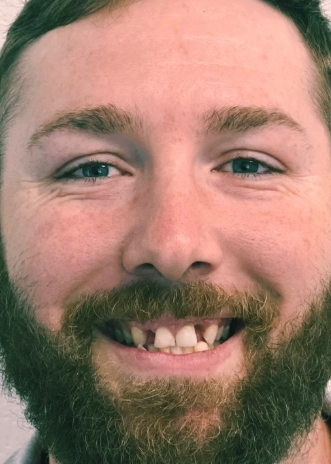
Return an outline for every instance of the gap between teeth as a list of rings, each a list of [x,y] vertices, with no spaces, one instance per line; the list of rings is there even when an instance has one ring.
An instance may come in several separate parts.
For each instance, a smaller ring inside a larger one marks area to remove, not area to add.
[[[159,352],[170,353],[175,355],[188,354],[205,351],[213,349],[227,339],[229,333],[231,320],[229,320],[227,325],[219,327],[217,324],[211,324],[201,330],[202,340],[198,341],[197,333],[193,324],[188,324],[181,327],[175,335],[165,326],[161,326],[156,329],[154,343],[147,345],[147,332],[135,326],[131,326],[131,333],[124,329],[115,331],[116,340],[120,342],[124,341],[128,344],[134,344],[138,349],[147,350],[151,352]]]

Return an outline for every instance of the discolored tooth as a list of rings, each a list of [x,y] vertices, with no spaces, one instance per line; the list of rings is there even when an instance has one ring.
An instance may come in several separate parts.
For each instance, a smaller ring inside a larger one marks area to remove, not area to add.
[[[200,341],[202,342],[198,342],[194,347],[194,352],[200,352],[209,350],[208,344],[206,342]]]
[[[170,348],[170,352],[173,354],[183,354],[183,351],[181,347],[177,346],[174,346]]]
[[[139,328],[133,326],[131,329],[131,335],[134,343],[137,347],[139,344],[143,345],[146,343],[147,337],[147,333]]]
[[[160,348],[160,351],[166,353],[170,353],[170,347],[163,347],[165,348]]]
[[[222,340],[226,340],[229,334],[230,329],[230,325],[226,325],[228,326],[225,326],[221,337]]]
[[[117,328],[116,328],[114,332],[115,332],[115,337],[117,342],[118,341],[119,343],[123,343],[125,340],[122,330],[121,330]]]
[[[212,346],[214,348],[215,348],[220,345],[220,342],[219,341],[215,341]]]
[[[165,327],[160,326],[162,327],[158,327],[155,333],[154,347],[158,348],[164,348],[168,347],[175,346],[175,339],[172,333]]]
[[[147,351],[145,347],[144,348],[142,344],[140,344],[136,347],[139,349],[141,349]]]
[[[133,344],[133,340],[130,333],[126,330],[128,329],[123,328],[123,333],[125,341],[128,345]]]
[[[212,345],[214,342],[215,341],[218,330],[218,325],[214,324],[209,326],[203,331],[203,337],[207,344]]]
[[[197,343],[197,337],[194,326],[192,325],[186,325],[182,327],[181,327],[177,333],[176,338],[176,345],[182,347],[191,347],[196,345]]]
[[[217,341],[219,341],[222,336],[224,328],[224,326],[222,326],[218,329],[215,339]]]
[[[194,352],[194,348],[193,346],[191,347],[184,347],[182,348],[183,354],[190,354]]]
[[[160,350],[153,345],[155,344],[149,344],[147,347],[149,352],[157,352]]]

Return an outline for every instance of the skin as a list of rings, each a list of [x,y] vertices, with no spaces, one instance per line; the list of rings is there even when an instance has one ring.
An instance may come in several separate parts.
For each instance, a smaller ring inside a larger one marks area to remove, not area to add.
[[[309,78],[313,63],[294,25],[278,12],[257,0],[181,1],[142,0],[113,16],[101,14],[52,31],[32,45],[26,54],[29,89],[21,115],[13,123],[8,134],[2,195],[2,230],[9,276],[26,293],[35,310],[35,319],[54,333],[61,329],[65,299],[84,293],[110,289],[146,276],[175,281],[211,281],[230,293],[233,286],[243,291],[259,284],[280,296],[281,316],[272,333],[274,339],[287,322],[304,314],[308,307],[303,302],[322,290],[321,278],[330,279],[331,247],[331,187],[330,142],[328,132],[311,99]],[[146,120],[144,136],[132,134],[102,136],[61,131],[45,139],[30,152],[27,147],[29,138],[39,125],[45,123],[58,111],[109,103],[131,110],[137,107]],[[203,136],[198,115],[212,107],[256,105],[283,110],[304,128],[306,136],[286,127],[272,126],[246,132]],[[115,169],[107,182],[60,182],[53,177],[67,162],[72,168],[78,156],[91,160],[90,153],[100,153],[104,162],[111,163],[132,175],[125,176]],[[330,462],[331,451],[330,438],[326,425],[319,418],[307,442],[292,462]],[[237,177],[231,173],[231,161],[238,152],[281,169],[283,173],[258,179]],[[232,380],[236,370],[244,377],[243,348],[240,344],[227,358],[221,360],[214,373]],[[107,380],[107,355],[116,365],[119,361],[99,339],[92,348],[100,375]],[[130,365],[125,366],[127,374],[148,375]]]

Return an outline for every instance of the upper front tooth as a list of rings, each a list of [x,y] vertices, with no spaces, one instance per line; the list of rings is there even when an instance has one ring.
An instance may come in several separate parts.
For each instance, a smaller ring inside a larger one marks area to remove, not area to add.
[[[210,345],[212,345],[214,342],[215,341],[218,330],[218,325],[214,324],[209,326],[204,330],[203,335],[204,340]]]
[[[162,327],[158,327],[155,333],[155,337],[154,346],[157,348],[164,348],[168,347],[175,346],[175,339],[172,333],[165,327],[160,326]]]
[[[185,325],[177,332],[176,339],[176,345],[182,347],[191,347],[196,345],[197,343],[197,337],[194,326],[192,325]]]
[[[134,325],[131,329],[131,333],[133,341],[136,346],[145,344],[147,339],[147,335],[146,332],[137,327],[134,327]]]

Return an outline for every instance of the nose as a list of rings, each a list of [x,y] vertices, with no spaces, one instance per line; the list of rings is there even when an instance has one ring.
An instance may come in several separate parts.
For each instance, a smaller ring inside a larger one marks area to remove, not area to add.
[[[188,278],[197,278],[210,273],[220,265],[222,257],[221,251],[213,225],[213,221],[207,204],[203,203],[203,197],[192,180],[183,181],[183,176],[178,175],[170,181],[154,182],[147,193],[137,202],[132,229],[126,238],[123,254],[123,265],[128,273],[141,277],[162,277],[174,281]]]

